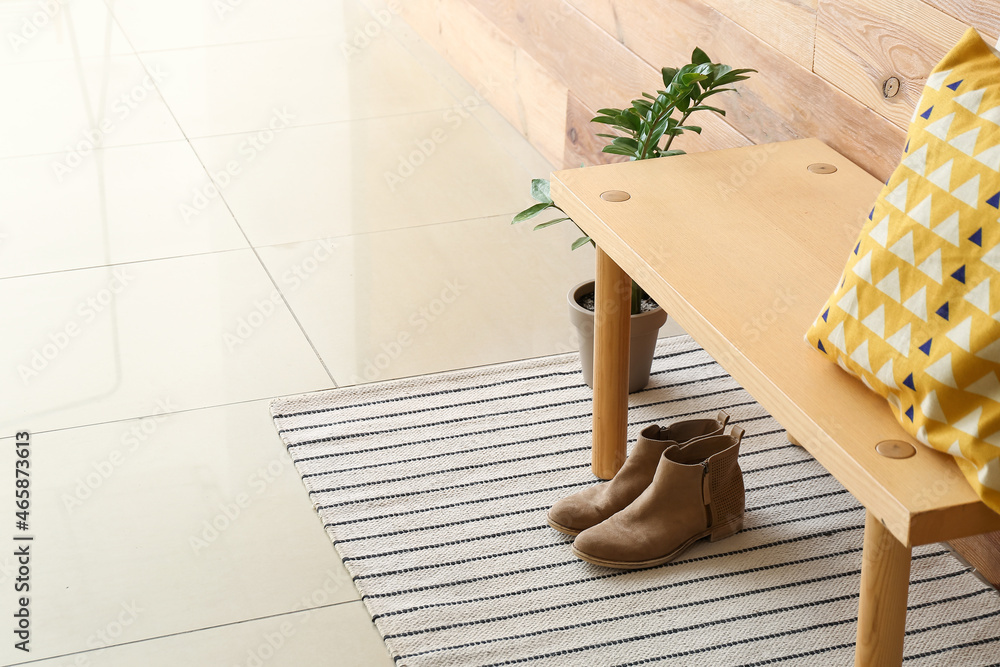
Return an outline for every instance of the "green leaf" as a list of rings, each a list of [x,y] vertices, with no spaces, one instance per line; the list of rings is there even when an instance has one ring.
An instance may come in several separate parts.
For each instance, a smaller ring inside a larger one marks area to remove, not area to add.
[[[712,72],[712,78],[716,79],[725,75],[733,69],[729,66],[724,64],[714,64]]]
[[[676,68],[664,67],[661,70],[664,86],[668,86],[674,78],[678,71]]]
[[[619,146],[611,145],[603,147],[602,152],[611,154],[622,155],[630,157],[637,157],[635,150],[627,149]]]
[[[613,145],[620,146],[626,148],[632,149],[633,151],[639,148],[638,142],[634,139],[627,137],[617,137],[612,141]]]
[[[697,81],[705,80],[708,76],[704,73],[696,72],[688,72],[680,76],[680,82],[682,86],[686,87]]]
[[[678,129],[681,130],[686,130],[694,132],[698,134],[702,133],[702,128],[699,126],[679,126]]]
[[[562,217],[542,223],[538,224],[533,227],[533,232],[559,223],[571,219],[568,217]]]
[[[588,236],[584,236],[577,239],[571,246],[571,250],[575,250],[589,243],[593,244],[592,239]]]
[[[617,119],[604,116],[597,116],[590,121],[592,122],[601,123],[618,126],[619,122]]]
[[[515,215],[511,223],[515,224],[534,217],[543,211],[551,207],[555,207],[554,203],[542,203],[533,205]]]
[[[734,69],[721,76],[717,77],[716,81],[717,85],[725,85],[739,81],[744,80],[748,78],[748,74],[757,72],[756,70],[750,69]]]
[[[537,201],[544,203],[553,203],[550,194],[550,182],[546,179],[532,179],[531,184],[531,196]]]
[[[724,116],[727,112],[725,110],[710,106],[706,105],[700,105],[691,109],[692,112],[696,111],[705,110],[714,112]]]
[[[641,115],[647,112],[652,108],[653,104],[645,99],[639,99],[632,101],[632,108]]]
[[[712,63],[710,57],[701,49],[696,46],[692,54],[691,61],[696,64]]]
[[[718,93],[732,91],[736,89],[730,88],[717,88],[711,90],[707,92],[702,95],[702,99],[703,99],[709,96],[714,95]]]
[[[667,151],[662,154],[663,157],[686,154],[685,150],[677,149],[672,149]]]
[[[626,110],[621,116],[621,124],[634,132],[639,131],[641,124],[641,116],[632,110]]]
[[[617,138],[619,135],[608,134],[604,133],[596,133],[595,136],[613,139]]]

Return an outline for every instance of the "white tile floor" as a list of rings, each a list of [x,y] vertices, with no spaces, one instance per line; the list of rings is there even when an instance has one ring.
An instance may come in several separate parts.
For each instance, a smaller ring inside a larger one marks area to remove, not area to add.
[[[0,646],[0,663],[62,666],[205,665],[372,665],[392,664],[270,424],[267,405],[276,396],[567,351],[574,345],[563,305],[567,287],[592,275],[593,252],[567,250],[576,230],[558,227],[536,234],[507,220],[527,203],[528,178],[547,174],[551,167],[395,16],[383,29],[356,0],[239,1],[17,0],[0,4],[0,126],[6,128],[0,146],[0,349],[0,506],[11,508],[0,541],[13,537],[13,436],[16,431],[32,431],[32,652],[15,651],[9,630]],[[0,555],[0,617],[10,619],[15,604],[12,548]],[[347,57],[340,46],[366,27],[376,34],[369,46]]]

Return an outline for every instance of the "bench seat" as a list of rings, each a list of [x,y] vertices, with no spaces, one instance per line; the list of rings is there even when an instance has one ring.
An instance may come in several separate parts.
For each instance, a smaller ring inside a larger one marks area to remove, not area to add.
[[[631,276],[822,464],[868,510],[858,664],[897,664],[902,650],[901,622],[871,630],[900,637],[862,635],[861,629],[874,613],[898,616],[900,586],[904,619],[910,547],[988,532],[1000,528],[1000,517],[980,501],[949,456],[920,445],[898,424],[885,401],[811,348],[802,338],[839,281],[848,256],[883,184],[817,139],[806,139],[675,157],[559,171],[551,176],[552,199],[598,244],[594,460],[597,476],[610,477],[624,459],[624,409],[627,399],[622,386],[622,349],[627,360],[627,277]],[[884,440],[903,440],[917,447],[911,458],[884,458],[875,447]],[[608,201],[600,196],[609,190],[628,193],[626,201]],[[867,594],[865,579],[880,589]]]

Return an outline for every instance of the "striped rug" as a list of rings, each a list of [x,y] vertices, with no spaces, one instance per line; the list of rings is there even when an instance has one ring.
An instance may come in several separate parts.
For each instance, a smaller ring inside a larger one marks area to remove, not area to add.
[[[673,563],[637,572],[604,569],[573,558],[569,539],[545,525],[545,511],[556,499],[596,482],[588,467],[592,392],[583,384],[574,354],[279,399],[272,404],[273,418],[321,517],[398,665],[832,665],[852,665],[864,515],[858,503],[806,452],[788,443],[780,426],[687,336],[661,340],[649,389],[631,396],[629,437],[634,438],[643,425],[728,411],[746,431],[741,457],[748,495],[745,530],[719,543],[699,543]],[[1000,598],[940,545],[915,548],[907,619],[906,664],[983,666],[1000,662]]]

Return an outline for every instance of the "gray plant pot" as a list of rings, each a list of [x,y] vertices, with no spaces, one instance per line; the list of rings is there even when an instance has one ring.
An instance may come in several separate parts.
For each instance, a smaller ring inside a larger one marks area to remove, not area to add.
[[[631,316],[630,329],[630,347],[629,394],[643,389],[648,383],[658,332],[667,319],[667,314],[661,307],[651,311]],[[571,322],[578,330],[580,337],[580,353],[584,380],[588,386],[593,387],[593,370],[595,313],[579,305],[578,299],[589,292],[594,292],[594,280],[589,280],[579,284],[569,291],[568,298]]]

